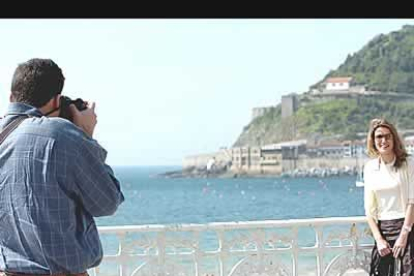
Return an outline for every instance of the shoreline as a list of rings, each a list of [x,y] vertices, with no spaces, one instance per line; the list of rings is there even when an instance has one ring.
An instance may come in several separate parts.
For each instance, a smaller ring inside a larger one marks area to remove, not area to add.
[[[357,177],[358,173],[356,169],[349,169],[327,168],[319,169],[313,168],[305,170],[303,169],[296,169],[291,171],[287,171],[280,173],[272,173],[268,172],[262,173],[255,171],[235,171],[223,169],[208,171],[203,168],[191,167],[180,170],[170,171],[160,173],[153,176],[163,178],[291,178],[302,177],[325,178],[334,177],[353,176]]]

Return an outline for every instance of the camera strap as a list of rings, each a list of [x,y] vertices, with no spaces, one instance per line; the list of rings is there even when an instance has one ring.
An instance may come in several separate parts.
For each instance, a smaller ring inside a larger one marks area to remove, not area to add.
[[[8,135],[20,125],[23,121],[24,120],[28,118],[29,116],[25,115],[27,116],[20,116],[7,125],[0,133],[0,144],[6,139]]]

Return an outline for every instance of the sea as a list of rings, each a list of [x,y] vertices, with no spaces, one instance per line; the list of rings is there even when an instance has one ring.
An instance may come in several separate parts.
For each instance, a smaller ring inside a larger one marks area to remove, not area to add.
[[[115,174],[120,181],[125,200],[113,216],[96,218],[97,225],[102,226],[158,224],[197,223],[267,220],[360,216],[364,215],[363,202],[363,187],[355,187],[356,178],[351,176],[322,178],[283,178],[279,177],[247,178],[179,178],[172,179],[157,177],[161,173],[179,169],[179,167],[113,167]]]
[[[270,220],[303,219],[333,217],[364,216],[363,199],[363,187],[356,187],[356,177],[349,176],[322,178],[294,178],[272,177],[238,178],[162,178],[159,174],[180,169],[179,167],[113,167],[116,176],[120,181],[125,200],[114,215],[95,219],[98,226],[142,225],[161,224],[180,224],[191,223],[202,224],[212,222],[228,222]],[[300,275],[316,275],[316,265],[314,256],[301,257],[299,267]],[[101,237],[105,254],[117,254],[117,240],[110,237]],[[109,276],[117,275],[117,268],[114,264],[103,262],[100,266],[101,275]],[[206,269],[200,275],[219,275],[213,263],[207,263]],[[200,243],[207,247],[217,248],[217,243],[207,238]],[[314,237],[313,231],[301,238]]]

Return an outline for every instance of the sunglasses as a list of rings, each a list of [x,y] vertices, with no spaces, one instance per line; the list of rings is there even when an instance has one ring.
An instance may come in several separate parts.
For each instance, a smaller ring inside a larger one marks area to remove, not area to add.
[[[392,138],[392,134],[390,133],[386,133],[388,134],[381,134],[375,135],[375,140],[379,140],[379,141],[383,139],[384,137],[386,141],[390,140]]]

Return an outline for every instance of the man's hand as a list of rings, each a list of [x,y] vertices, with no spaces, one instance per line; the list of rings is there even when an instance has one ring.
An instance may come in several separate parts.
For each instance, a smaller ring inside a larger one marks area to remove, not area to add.
[[[390,247],[387,241],[382,238],[378,240],[377,241],[377,245],[378,251],[381,257],[388,255],[392,252]]]
[[[74,104],[69,105],[69,107],[73,117],[73,123],[79,127],[84,130],[85,133],[91,137],[93,136],[93,134],[95,127],[97,123],[97,116],[95,112],[95,102],[87,102],[87,109],[83,110],[84,111],[79,111]]]

